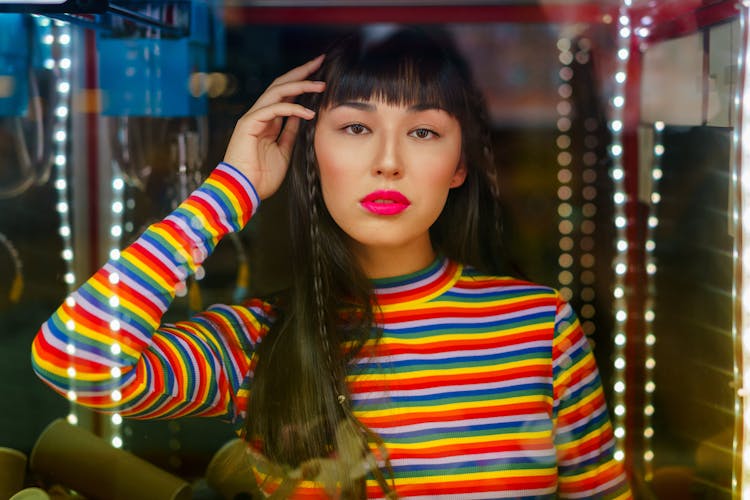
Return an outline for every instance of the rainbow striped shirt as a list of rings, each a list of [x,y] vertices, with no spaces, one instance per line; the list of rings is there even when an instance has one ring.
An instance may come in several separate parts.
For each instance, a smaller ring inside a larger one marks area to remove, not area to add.
[[[614,439],[593,354],[572,310],[554,290],[515,279],[485,275],[449,260],[439,259],[421,272],[373,282],[381,309],[377,317],[384,334],[377,344],[367,344],[353,364],[348,377],[355,415],[383,438],[393,466],[396,489],[401,498],[425,499],[568,498],[632,498],[621,463],[613,459]],[[223,235],[243,228],[260,203],[250,182],[230,165],[220,164],[198,190],[162,221],[155,224],[74,292],[40,328],[32,347],[32,363],[37,374],[55,390],[93,408],[139,419],[214,416],[240,423],[244,419],[254,365],[253,350],[275,319],[271,305],[255,299],[242,305],[215,305],[186,321],[161,325],[161,318],[176,294],[184,292],[184,280],[205,260]],[[293,498],[319,498],[324,494],[318,485],[303,481]],[[373,479],[367,479],[367,498],[381,498],[384,494]]]

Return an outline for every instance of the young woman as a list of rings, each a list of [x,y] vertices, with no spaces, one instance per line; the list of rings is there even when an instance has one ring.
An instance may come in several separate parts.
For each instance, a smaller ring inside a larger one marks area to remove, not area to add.
[[[553,289],[499,275],[497,188],[485,109],[463,63],[449,44],[413,28],[375,37],[353,34],[322,56],[279,77],[237,123],[223,161],[196,192],[87,281],[44,323],[33,344],[34,369],[54,389],[90,407],[139,419],[215,416],[239,423],[262,490],[277,497],[318,498],[327,495],[349,498],[630,498],[621,464],[613,459],[614,439],[593,355],[570,306]],[[288,295],[236,305],[216,305],[186,321],[160,325],[162,314],[223,236],[244,226],[264,199],[275,193],[285,178],[289,181],[290,236],[294,251],[294,281]]]

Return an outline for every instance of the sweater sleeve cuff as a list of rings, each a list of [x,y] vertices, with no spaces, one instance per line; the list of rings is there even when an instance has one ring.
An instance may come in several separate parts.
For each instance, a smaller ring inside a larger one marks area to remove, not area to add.
[[[228,163],[221,162],[211,173],[205,182],[216,189],[223,199],[225,208],[234,220],[237,229],[242,228],[256,212],[260,204],[260,199],[253,185],[243,173]]]

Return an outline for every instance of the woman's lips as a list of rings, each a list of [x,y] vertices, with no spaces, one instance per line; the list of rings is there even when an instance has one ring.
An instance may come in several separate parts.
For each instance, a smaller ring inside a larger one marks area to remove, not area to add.
[[[401,213],[410,205],[410,201],[404,195],[397,191],[385,190],[379,190],[371,193],[364,197],[360,202],[361,206],[370,212],[377,215],[395,215]]]

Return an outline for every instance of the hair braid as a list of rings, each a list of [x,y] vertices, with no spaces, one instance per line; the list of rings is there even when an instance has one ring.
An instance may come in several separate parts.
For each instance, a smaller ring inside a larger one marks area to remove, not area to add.
[[[322,247],[320,231],[320,217],[318,205],[321,194],[314,149],[310,148],[306,153],[307,158],[305,176],[309,207],[310,207],[309,234],[311,249],[313,295],[314,305],[314,326],[320,338],[334,389],[340,403],[345,398],[340,388],[339,376],[340,366],[334,362],[332,348],[341,348],[337,346],[332,347],[330,341],[329,316],[325,298],[329,296],[330,284],[324,269],[324,251]],[[312,143],[315,128],[311,126],[304,132],[310,136],[308,140]]]

